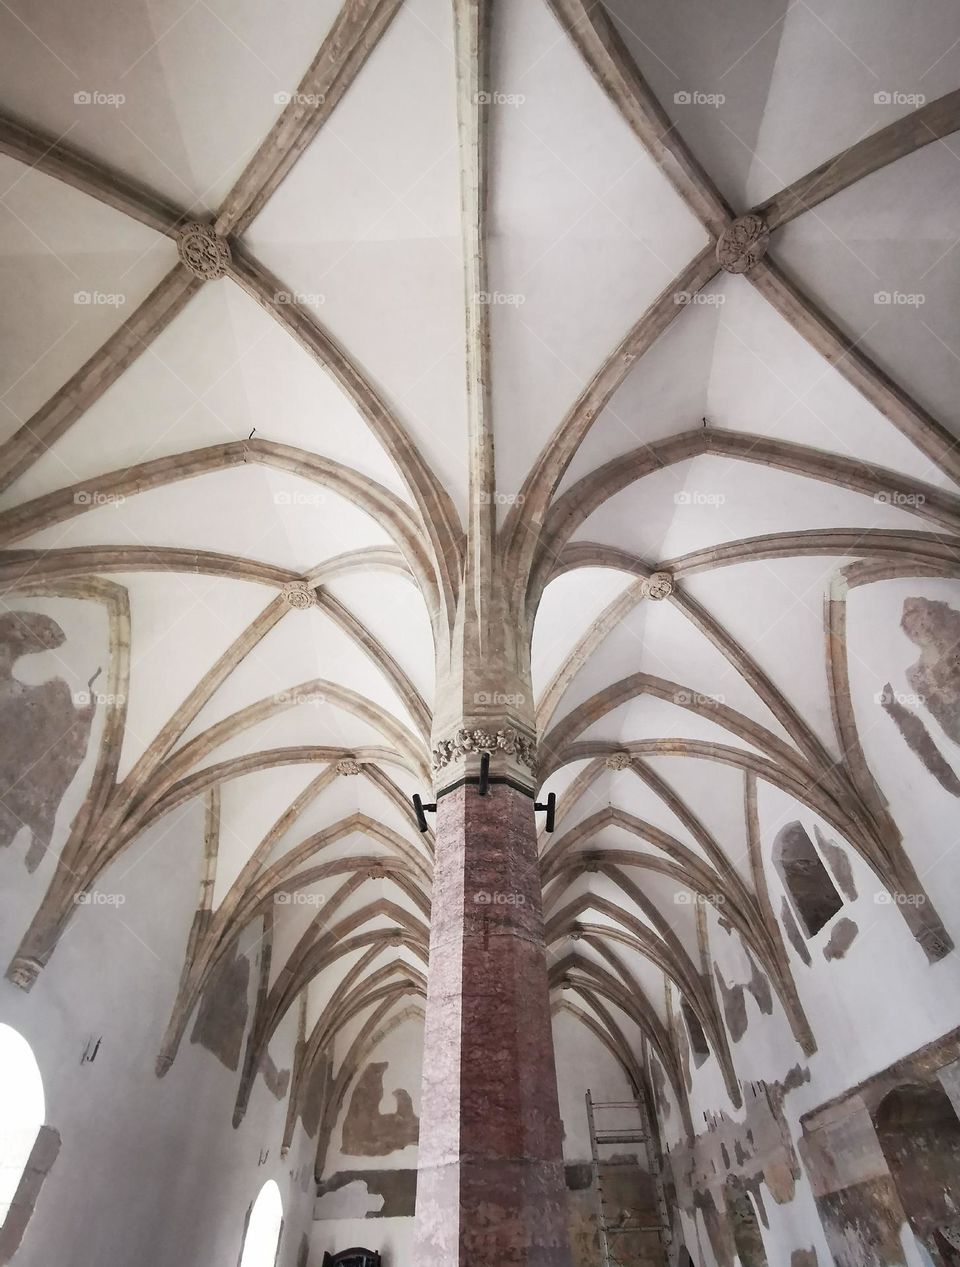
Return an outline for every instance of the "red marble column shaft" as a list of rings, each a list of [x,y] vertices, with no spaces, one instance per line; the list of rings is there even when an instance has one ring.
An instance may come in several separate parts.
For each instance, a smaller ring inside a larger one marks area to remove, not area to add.
[[[569,1267],[565,1180],[547,980],[534,812],[531,797],[507,784],[492,784],[482,799],[475,785],[465,785],[441,797],[438,803],[420,1139],[415,1263],[420,1267]]]

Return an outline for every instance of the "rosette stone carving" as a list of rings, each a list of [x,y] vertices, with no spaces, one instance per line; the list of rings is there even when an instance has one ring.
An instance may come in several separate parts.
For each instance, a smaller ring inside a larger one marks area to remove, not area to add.
[[[673,593],[674,583],[672,575],[667,572],[654,572],[647,581],[646,591],[647,597],[657,601],[667,598]]]
[[[734,274],[746,273],[758,263],[766,253],[769,242],[769,229],[761,217],[751,213],[738,218],[725,228],[717,242],[716,253],[717,262],[724,271]]]
[[[283,585],[282,596],[289,606],[298,610],[305,610],[317,604],[316,592],[306,581],[294,581]]]
[[[228,242],[217,234],[211,226],[198,223],[188,223],[177,230],[177,244],[180,261],[196,276],[205,280],[214,280],[223,276],[232,258]]]

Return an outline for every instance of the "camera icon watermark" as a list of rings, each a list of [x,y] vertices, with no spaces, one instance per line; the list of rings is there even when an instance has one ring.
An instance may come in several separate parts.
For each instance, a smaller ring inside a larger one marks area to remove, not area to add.
[[[873,299],[874,305],[887,306],[910,306],[918,308],[926,303],[926,295],[922,293],[912,293],[880,291],[874,293]]]
[[[674,93],[673,100],[676,105],[683,105],[706,106],[716,109],[725,104],[726,100],[725,94],[719,93],[707,93],[696,90],[681,90]]]
[[[273,493],[273,503],[278,506],[299,507],[306,506],[317,507],[325,504],[326,499],[324,494],[320,491],[288,490],[279,490]]]
[[[476,905],[513,906],[523,906],[527,902],[524,894],[517,892],[508,892],[480,890],[474,895],[473,900]]]
[[[721,307],[726,301],[726,295],[721,292],[711,291],[707,292],[701,291],[694,292],[686,291],[676,291],[673,296],[675,305],[680,306],[696,306]]]
[[[84,106],[89,105],[110,107],[115,109],[124,105],[127,97],[121,93],[107,93],[95,90],[79,90],[73,94],[73,104]]]
[[[879,105],[909,106],[915,108],[922,106],[926,103],[927,99],[925,95],[920,93],[910,93],[894,90],[880,90],[873,94],[874,104]]]
[[[274,900],[276,905],[285,906],[316,908],[322,907],[325,903],[327,898],[323,895],[298,891],[280,891],[275,896]]]
[[[122,307],[127,301],[126,294],[82,290],[74,292],[73,303],[80,306],[103,306]]]
[[[925,905],[927,900],[926,896],[922,894],[912,894],[900,892],[891,893],[885,890],[874,895],[874,904],[883,905],[914,906],[919,907]]]
[[[273,299],[279,305],[322,306],[326,301],[326,295],[318,292],[282,291],[274,292]]]
[[[486,106],[490,105],[516,107],[521,106],[526,103],[526,95],[519,93],[508,93],[497,91],[480,91],[475,94],[474,99],[475,104]]]
[[[275,104],[285,106],[291,104],[307,107],[317,107],[324,104],[326,95],[319,93],[308,93],[279,91],[274,94],[273,99]]]
[[[518,707],[523,705],[526,701],[526,697],[521,693],[487,692],[477,692],[474,696],[474,704],[482,706],[511,706]]]
[[[874,494],[873,499],[876,504],[910,508],[921,506],[926,502],[926,494],[905,492],[898,490],[881,490]]]
[[[79,490],[73,494],[73,501],[75,505],[93,507],[110,506],[117,508],[125,503],[126,497],[121,494],[106,493],[96,490]]]
[[[725,504],[726,498],[725,494],[698,490],[683,490],[674,494],[673,498],[675,505],[707,506],[716,508]]]
[[[93,906],[97,907],[110,906],[116,908],[126,903],[125,894],[105,892],[94,890],[89,890],[74,896],[74,905],[81,906]]]

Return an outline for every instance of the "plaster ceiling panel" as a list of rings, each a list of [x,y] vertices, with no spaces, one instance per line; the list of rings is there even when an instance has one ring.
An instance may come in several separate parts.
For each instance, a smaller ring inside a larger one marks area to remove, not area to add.
[[[28,0],[13,0],[0,15],[0,39],[6,51],[3,108],[47,129],[105,162],[198,212],[215,209],[283,109],[277,94],[293,91],[320,46],[339,8],[338,0],[285,4],[281,23],[272,9],[252,0],[89,0],[81,5],[39,5]]]
[[[220,791],[220,832],[213,900],[214,909],[219,905],[244,866],[279,816],[308,783],[313,774],[311,766],[289,766],[251,773],[242,778],[222,783]]]
[[[696,852],[701,852],[694,838],[665,802],[636,772],[629,768],[621,771],[604,770],[599,777],[571,808],[569,813],[562,821],[562,832],[566,834],[579,827],[587,820],[611,807],[615,807],[668,833]],[[634,837],[631,847],[641,849],[654,848]]]
[[[708,395],[707,415],[712,426],[782,439],[859,459],[941,486],[951,483],[931,462],[793,329],[754,288],[729,278],[725,286]],[[851,293],[849,271],[845,266],[844,247],[834,239],[825,249],[834,273],[848,276],[842,293]],[[792,254],[798,266],[794,273],[806,287],[812,260],[810,249],[796,250]],[[860,328],[877,325],[886,309],[872,304]],[[917,309],[912,308],[908,321],[918,323]],[[869,334],[858,342],[863,349],[869,341]],[[872,280],[863,270],[864,285]]]
[[[410,0],[402,8],[370,57],[360,77],[299,162],[253,224],[248,236],[258,255],[290,289],[311,298],[319,319],[346,348],[384,394],[461,507],[465,504],[466,478],[463,267],[460,243],[459,177],[451,7],[442,0]]]
[[[0,156],[0,284],[5,298],[0,318],[0,345],[3,368],[0,383],[0,439],[5,439],[25,423],[131,314],[176,262],[175,246],[151,230],[86,195],[5,156]]]
[[[906,157],[821,205],[815,213],[802,216],[779,233],[773,249],[806,290],[844,329],[859,334],[858,346],[950,431],[960,435],[960,321],[956,301],[960,280],[956,209],[960,202],[960,152],[955,135]],[[916,453],[908,470],[916,470],[919,460],[928,480],[937,479],[928,461]],[[888,465],[897,465],[905,440],[892,447]]]
[[[622,704],[582,731],[573,742],[603,742],[625,745],[651,740],[680,738],[699,742],[718,743],[748,751],[759,751],[730,730],[687,707],[646,695],[642,695]]]
[[[310,748],[326,747],[347,753],[366,746],[385,747],[385,740],[374,726],[331,704],[318,709],[306,701],[296,706],[272,715],[234,736],[204,755],[197,768],[206,768],[215,763],[269,749],[296,747]]]
[[[407,577],[385,572],[360,572],[340,577],[323,587],[341,602],[378,638],[409,676],[428,704],[433,700],[435,676],[432,633],[427,610],[419,589]]]
[[[367,545],[389,544],[389,538],[364,512],[319,485],[288,473],[247,466],[214,472],[92,507],[77,517],[24,538],[18,545],[42,548],[99,544],[168,546],[218,551],[258,560],[303,573],[326,558]]]
[[[693,550],[762,533],[800,531],[831,526],[857,528],[902,528],[913,530],[929,528],[930,523],[905,508],[825,482],[773,469],[762,464],[712,456],[702,456],[658,471],[623,490],[594,512],[575,533],[573,538],[619,546],[653,563]],[[644,506],[642,515],[636,514],[638,505]]]
[[[823,627],[823,600],[838,564],[836,559],[811,557],[779,560],[775,569],[760,562],[691,577],[686,584],[691,593],[728,629],[796,708],[832,753],[836,747],[828,690]]]
[[[18,501],[105,471],[206,446],[245,440],[253,430],[259,439],[297,447],[348,464],[405,498],[407,494],[400,477],[360,416],[325,371],[272,318],[238,288],[225,281],[204,286],[181,313],[103,395],[11,489]]]
[[[906,7],[897,0],[848,0],[843,5],[827,0],[801,0],[788,6],[781,27],[778,55],[758,139],[749,143],[755,154],[746,201],[760,202],[864,137],[885,127],[923,103],[955,89],[960,79],[960,27],[954,0],[919,0]]]
[[[338,776],[327,782],[322,791],[306,805],[296,821],[279,837],[269,859],[275,861],[312,835],[330,829],[334,824],[359,812],[384,823],[392,830],[413,840],[409,830],[409,821],[386,796],[369,780],[362,776]],[[371,840],[368,844],[372,850],[381,848],[380,844]],[[320,861],[333,854],[331,850],[319,855]],[[394,779],[399,771],[393,766],[389,776]]]
[[[492,82],[499,97],[491,107],[490,268],[493,409],[496,429],[498,487],[516,493],[529,466],[596,369],[661,290],[706,244],[705,234],[593,78],[543,0],[518,0],[501,8],[494,32]]]
[[[596,419],[561,482],[560,491],[608,461],[643,445],[697,427],[707,412],[707,395],[720,308],[725,301],[722,281],[707,286],[697,296],[678,306],[683,309],[663,334],[638,361]]]
[[[130,682],[126,725],[119,775],[122,779],[207,671],[266,606],[262,588],[213,577],[154,573],[117,575],[116,582],[125,586],[129,594],[131,631]]]
[[[532,647],[533,683],[538,698],[581,638],[588,633],[599,616],[636,578],[610,568],[581,568],[562,574],[548,585],[540,602],[535,623]]]
[[[290,611],[243,660],[219,689],[184,736],[184,742],[231,714],[264,698],[295,693],[297,688],[318,678],[353,691],[381,707],[412,729],[409,715],[391,686],[358,646],[318,608],[305,611]],[[322,700],[307,706],[316,710],[323,707]]]
[[[595,693],[638,672],[645,672],[678,684],[678,699],[708,706],[712,700],[738,711],[786,740],[786,732],[735,668],[676,606],[669,603],[643,600],[608,636],[579,673],[563,697],[556,713],[556,721],[564,717]]]
[[[749,205],[752,156],[760,135],[783,28],[783,18],[792,5],[786,0],[739,0],[736,5],[717,6],[709,0],[674,0],[670,5],[654,0],[604,0],[624,42],[677,130],[732,205],[739,210]]]
[[[649,763],[651,767],[696,814],[742,876],[749,877],[749,864],[743,814],[743,774],[739,769],[712,761],[682,757],[651,757]]]

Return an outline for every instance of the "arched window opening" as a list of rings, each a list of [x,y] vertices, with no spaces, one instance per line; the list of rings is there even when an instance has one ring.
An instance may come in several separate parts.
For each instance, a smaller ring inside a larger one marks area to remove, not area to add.
[[[245,1234],[240,1267],[274,1267],[277,1259],[283,1218],[282,1198],[276,1182],[268,1179],[259,1193],[251,1210]]]
[[[700,1067],[710,1056],[709,1046],[701,1024],[696,1014],[685,999],[681,999],[680,1007],[688,1035],[695,1066]]]
[[[41,1074],[29,1043],[12,1027],[0,1023],[0,1227],[5,1222],[45,1117],[45,1103]]]
[[[925,1248],[936,1267],[960,1267],[960,1220],[957,1215],[960,1205],[960,1123],[949,1097],[939,1084],[902,1086],[890,1091],[874,1113],[874,1123],[879,1143],[908,1221],[917,1239]]]
[[[774,864],[787,891],[807,936],[811,937],[821,930],[843,906],[843,900],[819,856],[813,842],[799,821],[785,825],[775,839],[773,850]]]
[[[728,1190],[728,1205],[734,1242],[737,1254],[743,1267],[768,1267],[768,1261],[763,1243],[759,1222],[750,1197],[748,1193],[734,1190]]]

